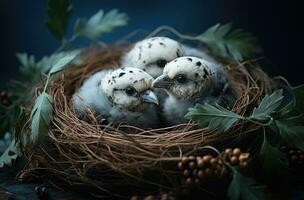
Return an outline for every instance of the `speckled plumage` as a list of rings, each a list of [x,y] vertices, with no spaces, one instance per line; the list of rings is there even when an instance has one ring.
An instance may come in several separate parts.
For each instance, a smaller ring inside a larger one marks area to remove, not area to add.
[[[113,70],[106,70],[98,72],[93,75],[86,80],[78,91],[72,96],[72,102],[76,112],[81,119],[88,119],[87,110],[90,109],[98,115],[98,119],[102,122],[108,122],[119,123],[123,122],[144,128],[151,128],[158,127],[159,123],[156,110],[155,105],[146,102],[143,97],[146,93],[153,94],[150,90],[152,85],[153,77],[143,71],[142,69],[126,67]],[[126,88],[131,87],[137,91],[135,95],[129,96],[126,92]]]
[[[130,66],[142,69],[148,73],[155,78],[161,75],[165,64],[179,57],[186,56],[193,56],[201,58],[211,62],[215,62],[214,59],[204,52],[195,48],[189,47],[191,46],[184,45],[179,42],[169,38],[165,37],[151,37],[138,42],[134,45],[132,49],[123,56],[122,61],[122,66]]]
[[[189,108],[194,107],[197,102],[202,104],[206,102],[211,103],[217,103],[226,107],[230,107],[232,105],[234,97],[228,81],[227,75],[222,66],[218,64],[199,58],[186,56],[175,59],[167,64],[164,69],[163,74],[154,81],[153,85],[157,88],[164,88],[169,95],[166,99],[163,106],[163,111],[168,124],[178,124],[187,122],[184,116],[188,111]]]

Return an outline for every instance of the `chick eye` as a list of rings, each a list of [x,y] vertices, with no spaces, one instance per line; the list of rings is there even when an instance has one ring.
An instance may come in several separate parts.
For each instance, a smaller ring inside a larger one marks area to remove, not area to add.
[[[163,59],[159,59],[161,60],[156,61],[157,66],[161,68],[164,68],[167,63],[167,61]]]
[[[125,90],[126,94],[129,96],[136,96],[137,94],[137,92],[135,88],[131,87],[127,87]]]
[[[187,77],[185,75],[181,74],[182,75],[177,75],[175,78],[176,82],[180,83],[181,84],[188,82],[187,81]]]

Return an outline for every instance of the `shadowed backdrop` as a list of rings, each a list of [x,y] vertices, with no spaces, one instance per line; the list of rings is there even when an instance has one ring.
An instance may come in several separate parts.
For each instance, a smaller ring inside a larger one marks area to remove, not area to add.
[[[100,9],[107,11],[111,9],[116,8],[128,14],[130,18],[129,25],[125,27],[119,28],[116,32],[104,35],[101,39],[106,42],[109,43],[121,38],[131,32],[137,29],[142,29],[150,31],[161,25],[169,25],[186,34],[199,34],[211,26],[219,22],[224,23],[233,22],[234,27],[241,28],[257,36],[265,52],[266,59],[264,69],[271,75],[284,75],[293,85],[303,83],[303,78],[300,72],[302,67],[301,56],[302,53],[303,31],[300,31],[300,22],[302,15],[300,12],[300,5],[283,3],[274,0],[264,1],[236,0],[232,1],[218,0],[206,0],[198,1],[186,0],[165,1],[159,0],[147,1],[91,0],[70,0],[74,9],[74,13],[70,21],[69,34],[73,28],[73,22],[79,17],[89,17],[94,14]],[[44,20],[46,16],[46,12],[47,0],[1,0],[0,5],[0,18],[2,26],[0,33],[1,45],[1,87],[5,87],[5,82],[10,79],[19,77],[18,72],[18,62],[15,56],[15,52],[26,52],[34,55],[38,58],[52,53],[61,43],[53,37],[44,25]],[[85,40],[78,40],[77,45],[87,44]]]

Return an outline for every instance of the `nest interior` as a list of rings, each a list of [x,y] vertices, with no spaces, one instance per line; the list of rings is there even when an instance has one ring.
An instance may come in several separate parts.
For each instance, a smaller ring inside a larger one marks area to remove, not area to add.
[[[129,48],[125,46],[114,46],[112,47],[97,47],[87,50],[84,63],[79,67],[67,70],[56,77],[49,87],[48,92],[54,99],[54,118],[46,140],[34,150],[30,149],[26,153],[29,160],[28,164],[20,173],[18,177],[23,180],[29,178],[46,176],[63,181],[69,185],[91,186],[100,191],[118,194],[122,185],[139,188],[146,184],[164,187],[171,187],[174,183],[173,179],[177,177],[179,172],[175,168],[177,162],[185,155],[195,154],[200,151],[200,147],[210,145],[221,148],[229,145],[243,137],[257,136],[258,125],[242,122],[236,123],[228,132],[223,133],[205,128],[199,128],[192,122],[164,128],[144,130],[140,128],[123,124],[116,126],[98,124],[93,112],[91,112],[89,122],[78,119],[71,105],[70,99],[73,94],[81,85],[86,78],[97,71],[107,68],[114,68],[118,66],[121,55]],[[241,115],[248,115],[265,94],[271,92],[273,88],[272,80],[256,65],[249,61],[242,63],[232,63],[225,66],[228,72],[232,86],[236,92],[237,98],[232,110]]]

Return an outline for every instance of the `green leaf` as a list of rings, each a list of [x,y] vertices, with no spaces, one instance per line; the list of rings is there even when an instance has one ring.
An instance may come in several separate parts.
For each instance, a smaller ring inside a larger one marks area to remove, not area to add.
[[[63,39],[65,33],[68,25],[69,19],[72,13],[72,7],[69,3],[69,0],[48,0],[48,15],[46,20],[45,23],[49,30],[55,37],[59,39]]]
[[[289,83],[285,78],[281,76],[276,76],[278,77],[274,77],[273,79],[275,83],[276,87],[281,88],[283,91],[282,96],[283,94],[283,99],[281,104],[277,112],[274,116],[274,118],[283,118],[291,114],[295,107],[296,103],[296,99],[293,90],[292,92],[292,87]]]
[[[34,56],[33,55],[29,55],[25,53],[17,53],[16,55],[18,59],[21,64],[20,69],[19,67],[21,73],[29,80],[30,80],[34,83],[40,82],[41,74],[45,74],[49,72],[52,67],[62,59],[66,57],[70,57],[70,56],[79,54],[81,52],[80,48],[75,50],[71,51],[66,51],[58,53],[53,54],[49,56],[45,56],[38,61],[36,61]]]
[[[271,176],[273,175],[277,177],[281,176],[283,173],[287,173],[288,169],[288,161],[285,154],[280,151],[277,147],[273,147],[268,141],[265,130],[264,128],[264,138],[260,154],[260,160],[262,164],[262,168],[265,174]]]
[[[73,64],[73,63],[75,59],[79,53],[79,51],[74,51],[67,54],[56,62],[51,69],[49,73],[51,74],[51,75],[61,71],[65,69],[71,64]],[[78,62],[77,64],[79,64]]]
[[[282,90],[277,90],[270,95],[266,95],[262,100],[258,107],[254,108],[252,115],[249,117],[252,119],[259,120],[263,121],[270,120],[271,116],[281,104],[283,100]]]
[[[298,125],[293,123],[293,119],[296,120],[298,120],[298,118],[293,118],[295,117],[291,118],[275,120],[275,124],[278,129],[279,133],[282,138],[289,146],[298,148],[302,150],[304,150],[304,126]],[[303,119],[302,117],[299,119]]]
[[[198,104],[193,108],[189,109],[189,111],[186,115],[185,117],[189,119],[191,119],[198,122],[200,126],[208,126],[208,128],[213,129],[218,129],[223,131],[227,131],[232,125],[240,119],[244,119],[243,117],[218,105],[214,106],[206,103],[207,104],[202,105]]]
[[[47,133],[50,123],[53,118],[53,101],[52,97],[45,92],[42,93],[42,94],[37,97],[36,101],[31,113],[31,138],[34,144],[38,144],[42,142],[44,138]]]
[[[35,58],[33,55],[29,55],[26,53],[17,53],[16,56],[21,64],[21,66],[19,68],[20,72],[25,76],[28,77],[32,77],[36,76],[37,72],[37,67],[36,63]]]
[[[124,13],[120,13],[116,10],[114,9],[105,14],[103,10],[99,11],[95,14],[88,20],[84,18],[78,19],[75,24],[75,31],[76,35],[85,37],[91,40],[95,40],[99,38],[103,33],[107,33],[112,32],[118,27],[127,25],[128,20],[128,16]]]
[[[256,181],[250,178],[244,176],[240,174],[237,170],[233,169],[233,178],[231,182],[227,191],[227,195],[230,200],[258,200],[265,199],[264,194],[264,187],[260,185],[257,184]]]
[[[196,39],[204,43],[208,46],[212,53],[222,58],[233,58],[237,60],[241,61],[245,59],[256,55],[262,52],[261,47],[257,43],[256,38],[249,33],[245,32],[241,29],[237,29],[233,30],[231,23],[223,25],[217,24],[213,26],[203,33],[197,36]]]
[[[21,155],[21,152],[19,147],[19,143],[18,143],[14,140],[13,139],[11,143],[8,147],[2,155],[1,154],[0,161],[0,168],[5,167],[3,166],[7,165],[11,166],[13,161],[17,159],[17,157]]]
[[[292,90],[296,98],[296,100],[295,111],[300,114],[303,113],[304,113],[304,84],[297,86],[292,88]]]

